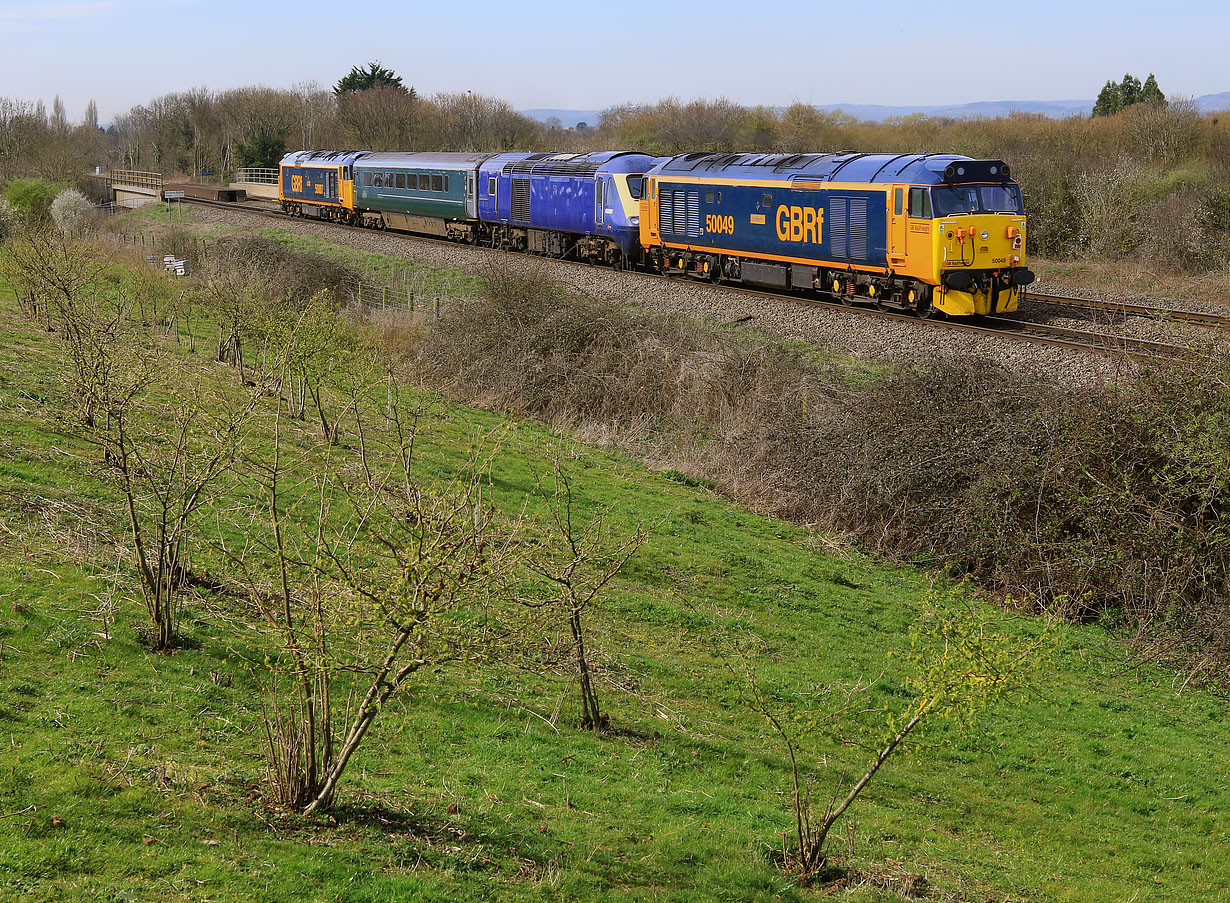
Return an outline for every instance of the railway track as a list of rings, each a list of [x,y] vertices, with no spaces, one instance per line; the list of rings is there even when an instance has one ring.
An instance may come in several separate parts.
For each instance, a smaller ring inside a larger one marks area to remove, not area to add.
[[[998,317],[982,317],[958,320],[943,318],[922,319],[912,314],[865,305],[849,305],[830,293],[818,292],[815,298],[744,287],[706,283],[707,288],[744,295],[749,294],[793,304],[828,309],[838,308],[858,315],[905,321],[923,327],[990,336],[1033,344],[1109,356],[1124,356],[1139,360],[1178,360],[1189,352],[1180,345]],[[1139,315],[1185,319],[1205,325],[1230,327],[1230,317],[1217,317],[1186,311],[1086,301],[1062,296],[1030,294],[1028,298],[1059,304],[1073,304]],[[306,221],[348,230],[356,228],[327,221],[292,217],[279,210],[202,199],[184,198],[185,203],[244,212],[276,220]],[[453,247],[456,243],[443,238],[397,233],[398,236]],[[584,262],[556,259],[558,263],[584,267],[593,266]],[[648,278],[671,280],[683,278],[644,274]]]
[[[1152,319],[1180,321],[1197,325],[1230,330],[1230,316],[1224,316],[1175,308],[1167,308],[1118,302],[1086,299],[1054,294],[1029,292],[1027,296],[1029,301],[1104,311],[1125,316],[1146,317]]]

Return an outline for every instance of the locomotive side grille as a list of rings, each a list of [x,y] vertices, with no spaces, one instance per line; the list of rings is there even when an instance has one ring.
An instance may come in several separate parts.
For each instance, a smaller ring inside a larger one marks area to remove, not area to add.
[[[511,183],[511,220],[522,222],[528,222],[530,218],[530,180],[526,178],[512,178]]]
[[[686,234],[687,224],[687,192],[682,190],[677,190],[673,192],[673,219],[674,227],[673,231],[678,235]]]
[[[664,191],[659,192],[659,230],[661,234],[674,233],[675,231],[673,212],[673,191]]]
[[[852,259],[867,259],[867,200],[863,198],[851,198],[849,202],[849,221],[848,256]]]
[[[699,199],[699,192],[695,191],[687,191],[686,208],[686,217],[687,235],[690,237],[699,237],[701,233],[700,204]]]
[[[846,198],[836,198],[831,201],[830,206],[831,227],[830,231],[831,255],[835,258],[848,258],[847,202]]]

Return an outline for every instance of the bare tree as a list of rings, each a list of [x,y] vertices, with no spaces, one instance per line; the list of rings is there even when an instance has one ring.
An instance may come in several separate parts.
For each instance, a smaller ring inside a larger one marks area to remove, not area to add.
[[[332,807],[345,770],[389,702],[423,673],[474,654],[493,631],[487,612],[492,587],[500,583],[512,560],[514,530],[496,530],[494,512],[482,499],[490,455],[476,457],[444,483],[420,476],[414,449],[421,411],[406,408],[406,394],[397,388],[387,400],[388,429],[359,462],[323,456],[308,461],[290,454],[279,415],[275,418],[271,456],[250,465],[265,509],[241,544],[222,542],[230,558],[246,577],[267,625],[289,657],[293,698],[275,703],[266,725],[276,794],[285,805],[310,813]],[[342,676],[354,688],[345,707],[336,706],[333,698]],[[315,492],[306,496],[299,488],[306,475],[314,480]],[[265,579],[264,559],[272,562],[273,581]]]
[[[947,718],[965,725],[988,707],[1027,689],[1029,677],[1044,665],[1054,641],[1049,622],[1032,637],[997,633],[989,621],[953,598],[936,598],[911,633],[911,651],[906,657],[913,667],[905,682],[914,697],[903,711],[890,712],[875,754],[856,781],[843,794],[844,782],[839,779],[824,810],[817,812],[811,794],[817,768],[807,760],[816,759],[826,768],[829,757],[806,751],[815,735],[833,735],[841,745],[852,745],[849,720],[854,711],[866,708],[865,697],[879,680],[829,684],[804,705],[782,698],[766,687],[754,664],[761,642],[751,635],[736,642],[737,655],[726,660],[746,705],[766,719],[786,749],[791,767],[791,804],[795,825],[794,847],[785,849],[783,863],[808,881],[824,870],[830,856],[826,844],[833,828],[913,731],[930,718]]]
[[[206,490],[232,463],[256,395],[235,407],[229,396],[215,397],[209,390],[207,380],[193,379],[191,370],[172,360],[132,316],[132,303],[124,296],[94,291],[94,284],[81,276],[91,272],[90,265],[77,265],[75,247],[63,244],[63,255],[38,262],[63,264],[63,272],[48,296],[69,360],[64,372],[67,394],[81,415],[73,422],[81,437],[99,447],[118,479],[134,551],[144,603],[154,631],[153,646],[163,652],[177,643],[179,591],[185,577],[185,550],[193,517],[207,501]]]
[[[631,557],[647,540],[652,528],[639,526],[621,541],[612,539],[609,524],[611,509],[602,510],[585,523],[578,522],[572,480],[562,471],[557,457],[553,463],[553,489],[547,504],[555,550],[527,562],[528,569],[542,581],[537,593],[522,596],[522,604],[559,613],[567,623],[572,639],[581,716],[579,722],[581,729],[601,732],[609,728],[609,718],[602,712],[594,678],[586,624],[587,613],[598,604],[603,594]]]

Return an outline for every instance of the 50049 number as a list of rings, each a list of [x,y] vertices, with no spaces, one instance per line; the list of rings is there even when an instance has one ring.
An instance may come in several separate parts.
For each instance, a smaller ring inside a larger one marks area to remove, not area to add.
[[[706,216],[706,232],[717,234],[733,234],[734,230],[734,217],[710,214]]]

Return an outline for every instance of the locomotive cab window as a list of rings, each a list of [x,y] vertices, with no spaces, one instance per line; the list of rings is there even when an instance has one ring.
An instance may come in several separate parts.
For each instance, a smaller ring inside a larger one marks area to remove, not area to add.
[[[643,197],[644,181],[644,176],[627,176],[627,184],[630,196],[635,200],[639,200]]]
[[[945,216],[973,213],[979,211],[978,189],[973,186],[960,186],[956,187],[937,187],[931,192],[935,211],[938,216]]]
[[[930,192],[925,188],[914,187],[909,190],[909,217],[928,219],[932,218],[932,214]]]
[[[903,199],[904,191],[900,188],[896,188],[894,191],[894,216],[901,216],[903,213]]]
[[[1016,186],[983,186],[980,190],[980,197],[983,210],[990,212],[1024,213],[1019,190]]]

